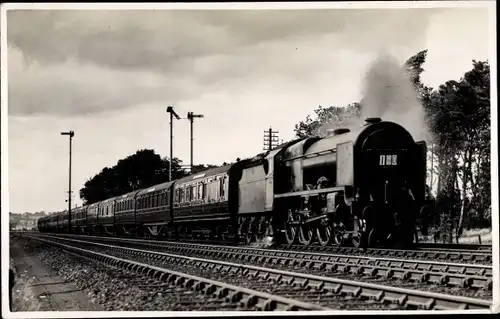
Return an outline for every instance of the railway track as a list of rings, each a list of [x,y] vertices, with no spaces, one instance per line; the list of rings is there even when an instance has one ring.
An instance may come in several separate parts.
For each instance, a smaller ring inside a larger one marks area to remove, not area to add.
[[[491,252],[492,250],[492,245],[484,244],[452,244],[430,243],[420,243],[416,246],[420,249],[424,249],[429,250],[433,249],[440,250],[455,250],[455,249],[459,250],[482,251],[487,251]]]
[[[151,249],[155,251],[228,261],[242,262],[255,265],[264,265],[292,271],[296,270],[316,274],[320,276],[330,276],[338,278],[379,282],[384,280],[384,284],[396,286],[412,286],[412,288],[430,291],[439,291],[447,293],[451,290],[453,295],[480,296],[484,298],[492,298],[492,272],[491,267],[485,266],[419,261],[403,261],[399,259],[376,258],[306,253],[288,253],[284,251],[253,248],[221,247],[196,245],[191,244],[184,246],[178,243],[168,246],[160,244],[154,244],[147,240],[138,240],[130,241],[122,240],[113,244],[122,247],[145,249]],[[107,242],[102,240],[96,241],[92,243],[98,243]],[[81,239],[74,239],[77,243]]]
[[[314,300],[315,304],[328,308],[340,309],[344,308],[353,309],[379,309],[388,307],[398,309],[487,309],[490,305],[491,301],[459,296],[453,296],[431,292],[406,289],[377,284],[347,280],[283,270],[209,259],[190,257],[118,246],[67,238],[43,236],[36,236],[37,240],[66,242],[71,243],[71,247],[80,246],[86,247],[91,246],[106,253],[122,258],[133,256],[138,259],[157,266],[174,266],[180,269],[198,271],[202,270],[213,274],[231,274],[227,276],[224,275],[224,281],[230,281],[240,285],[242,278],[247,278],[257,290],[263,290],[288,297],[293,296],[292,299],[307,302]],[[258,283],[257,288],[254,283]]]
[[[205,243],[196,243],[174,242],[161,240],[143,239],[137,239],[121,237],[95,236],[63,234],[51,234],[63,237],[92,239],[113,242],[150,243],[153,245],[163,245],[166,247],[189,247],[193,248],[198,247],[217,247],[218,250],[226,246],[228,250],[236,249],[259,248],[283,252],[308,253],[321,253],[331,255],[343,255],[361,257],[369,257],[401,259],[402,258],[413,260],[426,261],[444,261],[486,265],[491,265],[492,257],[491,251],[480,249],[474,250],[452,249],[448,251],[438,249],[439,244],[428,249],[410,250],[403,250],[375,248],[364,251],[349,247],[325,247],[312,245],[306,247],[298,245],[292,246],[287,245],[270,248],[257,245],[255,247],[243,246],[217,245],[208,245]],[[469,244],[467,247],[472,248]],[[441,266],[436,266],[435,269]]]
[[[118,275],[123,278],[125,270],[125,275],[144,288],[155,289],[180,295],[184,305],[189,304],[195,306],[209,302],[215,310],[253,310],[268,311],[329,310],[328,308],[313,304],[262,292],[202,277],[191,275],[184,272],[177,271],[141,262],[75,246],[39,237],[31,237],[45,244],[64,250],[70,254],[119,269]],[[136,276],[130,276],[133,274],[157,280],[151,281],[145,280],[141,283]]]
[[[441,249],[436,247],[432,248],[423,248],[411,250],[407,249],[396,249],[370,248],[365,251],[361,251],[351,247],[333,247],[309,246],[304,249],[304,247],[299,245],[294,245],[290,246],[282,246],[278,248],[293,251],[304,251],[330,253],[340,253],[354,255],[370,255],[390,257],[409,258],[424,260],[437,260],[456,261],[476,263],[491,264],[492,258],[491,251],[481,250],[457,249]]]

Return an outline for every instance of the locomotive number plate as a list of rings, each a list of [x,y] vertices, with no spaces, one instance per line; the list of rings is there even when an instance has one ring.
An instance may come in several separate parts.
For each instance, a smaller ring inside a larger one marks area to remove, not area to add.
[[[397,164],[397,155],[380,155],[379,160],[379,165],[382,166],[396,166]]]

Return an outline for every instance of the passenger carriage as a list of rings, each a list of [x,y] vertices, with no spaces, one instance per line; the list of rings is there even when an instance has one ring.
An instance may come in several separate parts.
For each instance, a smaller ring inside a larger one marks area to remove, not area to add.
[[[130,192],[121,196],[116,197],[115,204],[115,220],[114,224],[117,235],[131,235],[136,232],[137,228],[136,221],[136,195],[141,191],[137,190],[136,191]]]
[[[168,182],[149,187],[137,192],[135,199],[136,203],[135,218],[135,222],[139,230],[140,236],[155,237],[161,236],[171,238],[175,237],[172,225],[172,211],[171,207],[172,199],[172,189],[174,182]]]

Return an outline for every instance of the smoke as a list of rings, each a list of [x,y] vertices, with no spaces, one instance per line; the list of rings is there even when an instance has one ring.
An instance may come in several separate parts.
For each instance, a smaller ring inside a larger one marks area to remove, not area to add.
[[[365,74],[362,93],[363,97],[360,103],[360,111],[356,114],[354,108],[348,107],[341,111],[332,119],[318,128],[316,134],[320,136],[326,136],[329,129],[333,129],[341,127],[357,128],[364,125],[366,117],[376,117],[380,118],[384,121],[391,121],[401,125],[410,132],[415,141],[425,140],[427,142],[431,142],[432,136],[427,129],[425,122],[425,114],[424,109],[418,98],[417,93],[413,84],[403,65],[394,57],[386,53],[381,53],[371,64]]]
[[[404,68],[395,57],[385,53],[378,56],[370,66],[364,78],[363,97],[361,104],[361,119],[365,119],[369,117],[378,117],[385,121],[391,121],[400,124],[408,130],[416,141],[424,140],[429,141],[431,136],[426,128],[425,121],[425,115],[423,107],[418,98],[417,93],[411,80]]]

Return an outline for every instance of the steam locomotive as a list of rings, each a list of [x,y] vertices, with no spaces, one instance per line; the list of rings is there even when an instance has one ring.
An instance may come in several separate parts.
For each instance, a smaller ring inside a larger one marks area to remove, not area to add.
[[[426,145],[424,141],[416,142],[408,131],[399,124],[369,117],[362,126],[353,129],[339,128],[327,137],[307,137],[288,142],[268,152],[221,167],[211,169],[176,180],[153,186],[72,210],[70,226],[66,210],[38,220],[40,232],[69,232],[80,234],[96,234],[117,236],[154,237],[180,241],[188,239],[232,241],[247,244],[271,238],[273,243],[309,245],[317,241],[322,245],[352,245],[356,247],[389,246],[408,246],[415,242],[418,229],[425,233],[427,220],[433,212],[434,202],[426,197]]]

